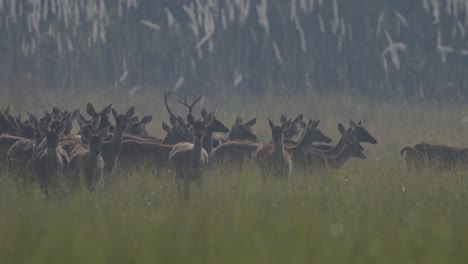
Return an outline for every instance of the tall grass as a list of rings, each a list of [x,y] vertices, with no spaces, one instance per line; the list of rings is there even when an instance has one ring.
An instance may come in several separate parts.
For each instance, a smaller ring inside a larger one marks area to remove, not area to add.
[[[468,111],[468,106],[431,103],[370,102],[348,97],[311,97],[209,98],[203,104],[210,109],[219,106],[218,118],[230,125],[238,113],[246,118],[255,116],[259,119],[254,130],[264,140],[270,140],[265,118],[278,119],[281,112],[291,115],[300,112],[323,119],[319,128],[337,140],[336,123],[350,117],[363,120],[364,124],[379,141],[377,146],[365,145],[368,160],[351,160],[342,170],[325,173],[294,173],[288,183],[270,181],[263,185],[257,168],[253,166],[240,172],[228,171],[222,168],[214,170],[205,176],[201,190],[194,186],[190,203],[182,202],[177,194],[175,181],[171,175],[159,175],[148,169],[117,180],[107,190],[91,194],[83,192],[44,199],[35,185],[23,193],[17,189],[11,175],[2,174],[0,179],[0,257],[4,263],[295,263],[465,263],[467,259],[468,228],[466,207],[468,184],[465,170],[442,173],[427,171],[419,173],[405,169],[399,157],[398,150],[402,145],[424,141],[462,146],[467,146],[465,125],[460,122]],[[70,101],[59,94],[36,101],[28,107],[37,111],[55,101],[68,108],[83,107],[85,101],[90,100],[103,106],[112,100],[118,109],[135,104],[139,113],[152,113],[155,118],[150,130],[156,135],[160,135],[159,120],[168,118],[158,95],[150,91],[144,91],[129,98],[121,94],[85,94]],[[23,111],[18,106],[13,111]]]

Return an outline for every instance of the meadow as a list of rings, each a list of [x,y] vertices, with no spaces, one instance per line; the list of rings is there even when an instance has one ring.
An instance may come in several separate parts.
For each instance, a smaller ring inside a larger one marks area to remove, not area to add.
[[[259,137],[259,141],[270,141],[267,117],[278,120],[281,113],[292,115],[299,113],[321,119],[320,129],[334,140],[338,141],[337,122],[347,125],[348,119],[363,120],[363,124],[378,140],[378,145],[364,145],[367,160],[349,160],[341,170],[317,174],[293,172],[287,183],[270,180],[265,185],[261,180],[258,169],[254,165],[239,172],[217,169],[209,172],[204,179],[201,189],[194,188],[190,202],[180,201],[172,175],[159,175],[149,168],[137,174],[120,176],[107,190],[95,193],[77,192],[72,195],[64,194],[44,199],[36,185],[22,193],[12,179],[16,175],[0,175],[0,258],[3,263],[315,263],[465,263],[468,259],[468,184],[465,171],[440,172],[407,170],[399,154],[399,149],[405,145],[426,142],[468,147],[468,124],[462,121],[468,114],[468,106],[461,103],[374,101],[348,96],[318,96],[311,94],[299,97],[265,97],[207,96],[202,103],[208,110],[218,108],[217,118],[230,127],[238,114],[244,118],[257,117],[258,121],[253,130]],[[112,102],[119,111],[134,104],[139,115],[153,114],[153,121],[149,127],[153,135],[162,136],[161,121],[169,119],[160,94],[143,90],[131,96],[121,91],[83,91],[77,94],[28,95],[20,102],[11,101],[7,96],[2,99],[3,105],[11,104],[13,113],[40,112],[54,104],[66,109],[83,108],[86,102],[93,102],[99,108]]]

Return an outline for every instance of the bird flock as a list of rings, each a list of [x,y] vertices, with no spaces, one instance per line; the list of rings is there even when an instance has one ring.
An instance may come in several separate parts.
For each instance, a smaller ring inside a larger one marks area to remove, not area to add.
[[[64,111],[54,106],[41,117],[28,112],[25,121],[19,116],[13,116],[8,107],[0,112],[0,160],[6,163],[8,171],[25,187],[36,182],[46,197],[65,186],[71,191],[81,188],[91,191],[108,186],[115,178],[117,173],[125,172],[129,175],[151,164],[159,172],[170,172],[174,174],[181,198],[190,199],[190,186],[194,183],[201,185],[204,174],[215,167],[233,170],[240,169],[247,164],[253,163],[258,166],[263,181],[270,179],[288,180],[292,171],[320,170],[339,169],[351,157],[366,159],[361,143],[377,144],[377,140],[363,127],[361,121],[355,122],[350,119],[348,127],[338,123],[340,138],[336,144],[328,145],[332,140],[318,129],[320,120],[306,120],[302,114],[292,118],[282,115],[278,123],[268,119],[268,123],[271,130],[271,141],[259,143],[252,129],[256,123],[256,117],[246,122],[238,116],[230,129],[216,118],[216,110],[210,112],[203,108],[199,116],[192,110],[202,97],[198,97],[192,102],[177,100],[188,110],[185,118],[172,112],[168,102],[171,93],[164,92],[164,101],[170,120],[169,124],[162,122],[162,127],[166,134],[163,140],[153,136],[146,131],[146,125],[152,121],[152,116],[136,117],[134,107],[130,107],[125,113],[120,113],[110,104],[98,112],[90,102],[86,106],[86,118],[79,110]],[[74,124],[78,124],[78,133],[72,134]],[[402,153],[413,153],[406,148]],[[224,138],[219,134],[228,134]]]

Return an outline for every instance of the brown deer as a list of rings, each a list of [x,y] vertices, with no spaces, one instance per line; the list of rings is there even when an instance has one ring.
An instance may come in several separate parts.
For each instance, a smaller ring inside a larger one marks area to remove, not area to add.
[[[89,191],[93,191],[99,183],[103,183],[104,161],[101,155],[102,149],[102,142],[107,134],[107,128],[100,131],[95,132],[86,127],[81,128],[82,133],[81,140],[83,141],[83,145],[78,146],[74,148],[70,156],[70,162],[67,175],[69,183],[71,188],[74,189],[81,183],[85,184]]]
[[[169,154],[169,164],[174,168],[176,175],[176,179],[178,183],[178,188],[179,192],[182,192],[182,196],[185,200],[189,200],[190,186],[193,181],[197,182],[200,187],[203,167],[208,161],[208,153],[203,149],[202,145],[206,127],[212,123],[214,114],[210,113],[202,120],[196,121],[192,114],[190,112],[187,117],[187,121],[193,128],[193,143],[182,142],[175,145]]]
[[[130,107],[127,112],[123,115],[119,115],[115,109],[112,109],[112,113],[115,120],[115,124],[114,133],[110,141],[106,141],[102,143],[102,156],[105,164],[104,173],[109,176],[115,168],[119,156],[122,148],[124,132],[128,129],[129,124],[128,120],[133,116],[135,110],[134,107]],[[101,125],[98,129],[103,129],[107,127],[101,128]]]
[[[405,147],[400,150],[400,155],[404,156],[407,168],[421,169],[424,167],[441,170],[451,170],[466,167],[468,163],[468,148],[459,148],[441,145],[436,145],[425,143],[415,144],[415,147]]]
[[[220,121],[216,118],[215,113],[216,115],[216,110],[212,112],[211,112],[213,119],[211,123],[206,127],[205,131],[205,135],[203,138],[203,148],[207,151],[208,155],[210,155],[213,149],[213,133],[228,133],[229,129]],[[203,108],[201,112],[202,119],[203,118],[207,118],[208,114],[207,110]]]
[[[82,135],[83,129],[88,129],[91,131],[95,131],[99,130],[101,116],[97,115],[96,117],[89,120],[86,120],[82,115],[78,113],[76,116],[76,119],[80,128],[79,132],[78,130],[78,135]],[[67,153],[70,156],[72,152],[75,147],[81,147],[82,145],[82,141],[80,137],[81,136],[67,135],[69,136],[65,136],[60,139],[60,145]],[[105,128],[101,129],[100,130],[105,130],[103,129]]]
[[[137,140],[127,140],[123,143],[119,159],[119,168],[123,171],[127,173],[133,172],[135,169],[139,169],[146,165],[154,165],[158,171],[164,171],[168,166],[168,160],[169,154],[173,147],[173,145],[168,145],[159,143],[151,142],[144,142]]]
[[[37,180],[42,191],[47,195],[48,195],[51,186],[55,191],[58,186],[60,178],[63,176],[64,169],[68,167],[69,161],[67,153],[59,146],[59,138],[64,132],[66,124],[70,121],[71,116],[70,114],[59,120],[52,120],[50,124],[46,127],[42,123],[38,123],[34,118],[31,119],[33,124],[36,129],[44,138],[41,143],[37,146],[35,148],[32,161],[34,175]]]
[[[299,135],[300,133],[299,127],[300,128],[304,129],[306,128],[306,124],[303,120],[303,114],[299,114],[296,118],[292,119],[288,118],[286,115],[282,114],[280,118],[280,125],[281,125],[289,121],[291,121],[291,126],[289,130],[284,131],[284,140],[286,144],[295,145],[299,143],[292,139],[294,138],[294,137]]]
[[[101,130],[106,128],[110,128],[110,131],[113,131],[113,127],[109,119],[109,116],[111,112],[112,108],[112,104],[111,104],[107,106],[100,112],[96,112],[95,108],[92,103],[88,103],[86,106],[86,111],[88,115],[95,119],[99,117],[100,122],[99,123],[98,130]]]
[[[350,132],[354,138],[355,137],[357,141],[357,143],[364,143],[377,144],[377,140],[367,131],[367,129],[362,126],[362,121],[355,123],[353,120],[349,119],[350,131]],[[312,145],[315,150],[329,150],[333,148],[333,146],[327,145],[320,144],[316,145]]]
[[[175,127],[177,128],[176,133],[167,134],[167,137],[163,140],[162,144],[175,144],[181,142],[186,142],[184,141],[191,142],[192,140],[192,133],[188,129],[188,125],[183,118],[174,114],[170,109],[168,102],[168,97],[172,93],[164,91],[164,102],[167,110],[170,116],[170,121],[173,128]],[[189,113],[191,113],[193,108],[197,102],[201,99],[201,96],[195,100],[191,105],[188,105]],[[179,103],[183,104],[180,100]]]
[[[244,141],[257,142],[257,136],[252,132],[252,128],[256,122],[256,117],[247,122],[243,122],[242,118],[238,116],[235,121],[234,125],[231,128],[227,138],[225,139],[221,137],[217,136],[213,136],[213,147],[215,148],[219,146],[224,143],[235,141]]]
[[[338,130],[342,136],[339,142],[332,148],[328,150],[323,150],[312,148],[309,151],[307,155],[307,159],[309,167],[315,169],[338,169],[342,167],[347,160],[351,157],[356,157],[362,159],[366,159],[366,156],[362,152],[362,147],[358,143],[357,139],[352,132],[352,128],[346,130],[344,126],[340,122],[338,125]]]
[[[286,150],[290,153],[295,164],[301,167],[305,165],[307,158],[307,154],[309,150],[313,143],[318,142],[330,143],[332,140],[318,129],[319,123],[320,125],[320,120],[312,121],[310,118],[302,136],[297,145],[291,146],[285,146]]]
[[[144,116],[140,121],[137,116],[131,119],[133,120],[129,120],[129,127],[127,131],[128,136],[133,136],[144,139],[158,142],[162,141],[152,136],[150,136],[146,129],[146,125],[148,125],[152,120],[152,116],[150,115],[146,115],[148,116]],[[126,139],[130,139],[131,138],[126,138]],[[133,139],[137,140],[135,139],[137,138],[132,138]]]
[[[32,125],[34,121],[29,121],[28,123],[34,130],[34,139],[26,138],[21,138],[14,143],[8,150],[6,161],[7,161],[7,169],[15,175],[21,175],[23,189],[25,190],[29,183],[33,182],[35,180],[31,177],[32,175],[32,161],[36,146],[41,142],[43,138],[41,134],[37,131],[36,131]],[[29,120],[35,119],[34,115],[28,113]]]
[[[210,156],[210,161],[212,164],[221,165],[227,167],[241,169],[243,168],[245,162],[253,160],[256,151],[260,144],[248,141],[231,141],[222,144],[215,148],[212,152]]]
[[[284,145],[284,132],[290,129],[291,121],[287,121],[280,126],[276,126],[269,118],[269,125],[272,133],[273,143],[273,147],[269,144],[261,144],[257,149],[255,153],[255,158],[260,168],[262,175],[264,182],[269,172],[275,178],[284,179],[288,179],[291,173],[292,169],[292,160],[290,154],[285,150]]]

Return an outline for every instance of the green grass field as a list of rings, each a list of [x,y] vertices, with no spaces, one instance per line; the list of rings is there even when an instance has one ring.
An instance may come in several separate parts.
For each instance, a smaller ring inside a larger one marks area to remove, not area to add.
[[[181,202],[178,196],[174,179],[169,175],[156,175],[149,169],[113,183],[108,190],[91,194],[80,192],[70,195],[60,195],[46,201],[34,186],[25,193],[18,192],[11,175],[0,176],[0,263],[466,263],[468,259],[468,183],[466,171],[439,173],[429,171],[418,173],[406,170],[398,152],[402,146],[424,141],[459,146],[468,146],[468,125],[461,124],[461,119],[468,114],[468,106],[459,104],[379,102],[372,103],[356,98],[307,96],[298,98],[283,97],[253,98],[209,98],[205,105],[211,108],[218,107],[218,118],[230,127],[238,113],[245,118],[257,116],[258,120],[254,130],[262,140],[269,140],[267,117],[278,119],[282,111],[291,115],[302,112],[307,116],[321,118],[321,131],[338,141],[337,122],[346,122],[348,117],[364,120],[364,125],[380,142],[376,145],[364,145],[368,160],[350,160],[342,170],[324,174],[294,173],[288,183],[270,181],[264,185],[255,166],[240,172],[216,170],[206,175],[201,189],[193,188],[191,202]],[[160,120],[168,120],[161,98],[155,94],[145,92],[130,98],[118,93],[82,96],[73,101],[57,105],[83,108],[86,101],[96,97],[109,99],[94,102],[101,106],[113,101],[119,111],[130,105],[136,105],[138,114],[153,114],[152,133],[161,137]],[[47,100],[26,102],[12,109],[16,111],[44,109],[64,96],[51,95]]]

